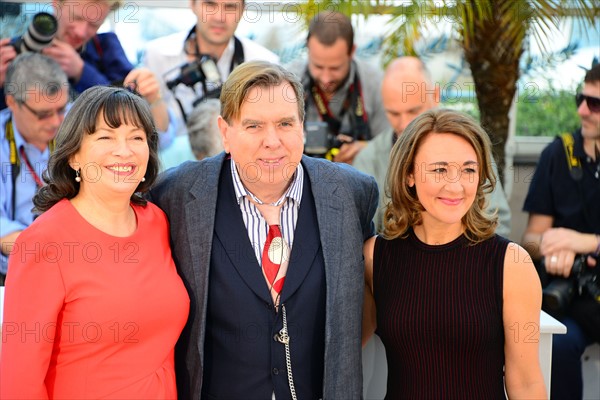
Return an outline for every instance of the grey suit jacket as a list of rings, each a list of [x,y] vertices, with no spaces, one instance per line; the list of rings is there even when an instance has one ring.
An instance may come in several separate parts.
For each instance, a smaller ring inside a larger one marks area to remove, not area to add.
[[[378,190],[374,179],[346,165],[303,156],[302,163],[308,175],[315,201],[325,267],[326,287],[326,319],[323,399],[358,399],[362,397],[361,344],[361,327],[364,281],[362,243],[374,234],[373,218],[378,202]],[[190,316],[176,348],[176,371],[180,398],[201,399],[204,343],[210,259],[213,236],[219,176],[227,154],[221,154],[199,162],[188,162],[165,172],[148,196],[150,200],[163,209],[169,218],[172,250],[176,265],[190,295]]]

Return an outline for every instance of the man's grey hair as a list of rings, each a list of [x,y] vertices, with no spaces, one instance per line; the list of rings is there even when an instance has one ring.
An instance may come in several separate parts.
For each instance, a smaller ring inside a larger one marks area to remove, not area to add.
[[[28,95],[37,96],[41,95],[49,99],[54,99],[61,90],[70,88],[67,76],[58,63],[51,58],[42,54],[34,52],[27,52],[18,56],[12,61],[7,70],[4,86],[5,96],[11,95],[18,102],[22,103],[26,101]]]
[[[223,146],[221,137],[217,122],[221,108],[219,99],[206,99],[198,104],[189,115],[187,124],[190,143],[193,153],[198,160],[218,154],[223,150]]]

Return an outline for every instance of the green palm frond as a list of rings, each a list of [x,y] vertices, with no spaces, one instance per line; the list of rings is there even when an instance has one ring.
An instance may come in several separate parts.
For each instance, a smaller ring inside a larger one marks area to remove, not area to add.
[[[556,30],[565,18],[570,17],[578,24],[597,23],[597,19],[600,14],[600,7],[592,0],[461,0],[456,1],[446,0],[442,3],[433,0],[413,1],[408,5],[397,6],[386,10],[392,17],[389,23],[391,35],[384,41],[392,48],[386,49],[386,54],[414,54],[414,43],[420,39],[427,28],[427,23],[443,14],[449,19],[454,19],[453,29],[464,48],[471,48],[479,38],[477,33],[490,24],[497,26],[504,42],[518,46],[530,35],[542,50],[547,50],[548,33]],[[518,49],[512,56],[519,56]],[[435,14],[430,11],[436,9]]]
[[[415,55],[424,39],[432,34],[432,30],[450,20],[450,33],[443,33],[457,42],[464,52],[464,59],[469,65],[473,79],[482,123],[494,140],[494,151],[499,165],[503,166],[504,146],[508,133],[509,110],[516,91],[516,85],[521,73],[521,62],[528,64],[527,60],[521,60],[530,43],[534,43],[545,53],[550,53],[548,45],[551,41],[551,34],[563,29],[563,21],[572,21],[571,28],[592,26],[590,37],[597,37],[599,30],[600,3],[596,0],[416,0],[398,2],[393,0],[328,0],[322,1],[306,0],[304,15],[308,22],[316,10],[333,9],[351,15],[373,12],[390,15],[383,44],[383,60],[385,64],[399,55]]]
[[[367,17],[376,9],[381,6],[383,2],[379,0],[374,1],[340,0],[307,0],[306,2],[298,5],[298,6],[306,26],[314,16],[320,12],[325,11],[333,11],[340,12],[348,16],[357,15],[361,15]]]

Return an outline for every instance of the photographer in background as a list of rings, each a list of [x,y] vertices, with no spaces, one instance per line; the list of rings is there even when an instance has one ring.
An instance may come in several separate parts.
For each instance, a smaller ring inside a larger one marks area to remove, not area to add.
[[[538,270],[542,278],[570,280],[567,290],[557,296],[567,299],[571,290],[574,297],[567,309],[549,310],[551,304],[547,301],[558,294],[548,292],[548,286],[544,291],[545,310],[556,315],[567,328],[567,335],[553,335],[553,343],[551,389],[551,399],[581,399],[583,391],[581,357],[587,345],[600,340],[600,299],[592,293],[599,291],[600,279],[585,284],[581,295],[577,294],[579,286],[583,286],[582,277],[597,275],[600,270],[598,263],[600,246],[600,65],[596,64],[586,73],[582,91],[576,95],[577,110],[581,120],[581,128],[572,134],[562,135],[545,148],[541,155],[523,207],[529,214],[529,221],[521,243],[534,260],[544,267]],[[578,255],[584,255],[585,259],[580,272],[571,270]],[[558,315],[552,311],[560,311],[562,315]]]
[[[234,68],[245,61],[260,60],[278,63],[280,58],[269,50],[248,39],[234,36],[235,31],[244,13],[244,0],[190,0],[190,8],[197,18],[197,24],[191,29],[156,39],[148,43],[143,64],[161,79],[162,89],[169,106],[177,115],[177,134],[186,134],[186,119],[196,103],[208,95],[218,99],[219,88]],[[210,90],[214,93],[205,93]]]
[[[57,30],[54,38],[49,46],[43,48],[42,53],[54,59],[68,76],[72,91],[77,94],[95,85],[125,85],[135,90],[146,99],[151,106],[152,113],[159,135],[161,148],[168,146],[174,135],[174,124],[169,124],[171,119],[166,104],[161,100],[159,82],[148,69],[134,68],[127,58],[119,40],[115,33],[109,32],[97,34],[98,30],[110,13],[121,5],[121,0],[80,0],[76,1],[54,0],[52,4],[57,22]],[[6,71],[12,61],[17,55],[17,48],[13,45],[19,38],[6,38],[0,40],[0,86],[4,85]],[[0,109],[6,108],[3,90],[0,94]]]
[[[79,93],[94,85],[106,85],[116,81],[123,81],[125,77],[133,68],[126,56],[117,36],[111,32],[97,34],[98,30],[112,10],[117,9],[121,4],[121,0],[80,0],[76,2],[70,2],[63,0],[54,0],[52,3],[55,15],[58,21],[58,30],[52,44],[43,50],[44,54],[49,56],[59,63],[61,67],[68,77],[75,92]],[[4,74],[8,66],[17,53],[15,49],[8,44],[15,39],[6,38],[0,42],[0,85],[4,85]]]
[[[382,71],[354,57],[355,49],[353,28],[349,18],[339,12],[325,11],[316,15],[310,22],[307,40],[308,60],[291,64],[289,70],[302,78],[306,100],[305,132],[307,145],[305,152],[310,155],[329,158],[337,162],[352,163],[357,153],[366,146],[368,140],[389,128],[382,104],[380,92],[382,76]],[[314,142],[322,142],[324,136],[329,138],[324,155],[309,151]]]
[[[43,184],[41,177],[47,166],[50,154],[51,144],[64,118],[69,98],[69,87],[67,77],[55,61],[39,53],[25,53],[16,58],[10,65],[6,74],[7,93],[5,98],[9,108],[0,111],[0,158],[3,164],[0,180],[0,242],[1,246],[0,265],[0,286],[3,286],[8,266],[8,256],[18,235],[33,222],[34,216],[32,212],[33,205],[32,198]]]

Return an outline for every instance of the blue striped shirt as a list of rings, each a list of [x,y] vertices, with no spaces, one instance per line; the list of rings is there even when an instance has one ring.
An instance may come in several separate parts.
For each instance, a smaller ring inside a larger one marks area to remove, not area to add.
[[[267,236],[269,227],[266,221],[256,206],[248,197],[259,200],[243,186],[233,158],[232,157],[231,162],[232,177],[237,201],[242,213],[244,223],[246,227],[249,239],[254,250],[259,265],[262,265],[262,252]],[[302,165],[299,162],[293,180],[284,194],[274,205],[282,205],[280,216],[280,228],[283,238],[289,246],[290,254],[293,247],[294,233],[297,221],[303,189],[303,183],[304,173]]]

